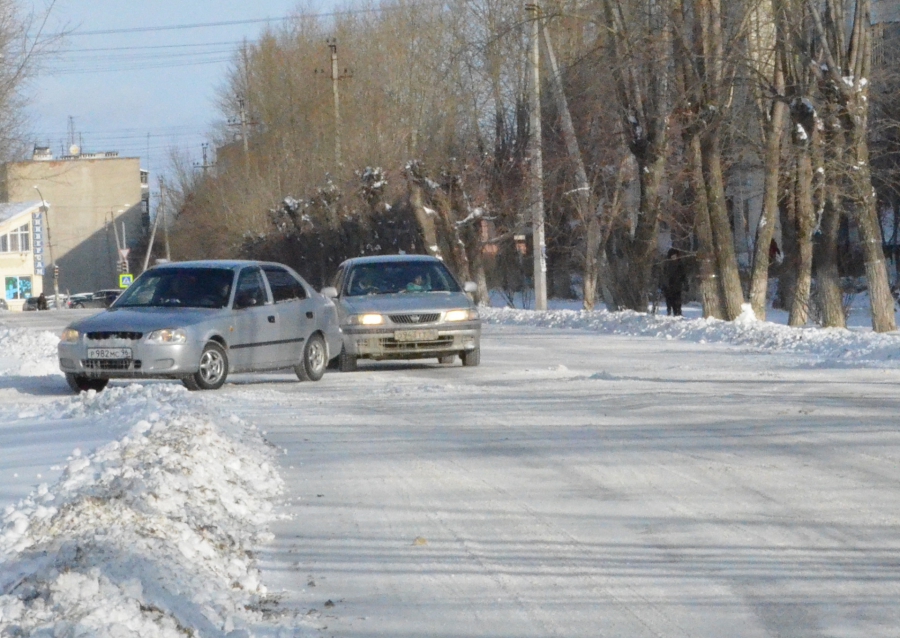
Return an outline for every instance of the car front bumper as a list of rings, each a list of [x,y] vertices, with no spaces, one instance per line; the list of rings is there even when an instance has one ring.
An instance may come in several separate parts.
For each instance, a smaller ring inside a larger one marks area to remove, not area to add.
[[[411,359],[437,357],[473,350],[479,347],[481,327],[480,322],[461,322],[457,324],[418,325],[411,331],[408,326],[400,327],[382,327],[342,326],[344,346],[347,353],[358,358],[365,358],[377,360],[394,359]],[[418,335],[410,335],[414,332],[422,333]]]
[[[153,344],[124,340],[82,341],[75,343],[60,342],[58,346],[59,365],[62,372],[91,377],[116,378],[180,378],[197,372],[202,348],[200,344]],[[88,348],[129,348],[132,357],[122,358],[95,359],[88,356]]]

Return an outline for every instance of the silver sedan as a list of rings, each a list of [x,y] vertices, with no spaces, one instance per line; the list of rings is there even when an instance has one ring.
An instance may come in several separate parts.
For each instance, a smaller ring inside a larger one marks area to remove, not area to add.
[[[477,366],[480,361],[480,340],[481,324],[477,309],[468,294],[475,291],[476,285],[469,281],[462,287],[441,261],[433,257],[416,255],[362,257],[349,260],[339,266],[333,287],[323,288],[322,294],[336,299],[343,333],[343,347],[338,364],[342,372],[355,370],[358,358],[375,360],[436,358],[442,363],[451,363],[459,356],[464,366]]]
[[[102,390],[112,378],[180,378],[188,389],[217,389],[223,385],[229,373],[292,368],[300,380],[320,380],[330,359],[340,353],[342,340],[334,302],[317,292],[291,268],[278,263],[212,260],[164,264],[147,270],[103,313],[72,323],[63,333],[58,347],[59,365],[73,391]]]

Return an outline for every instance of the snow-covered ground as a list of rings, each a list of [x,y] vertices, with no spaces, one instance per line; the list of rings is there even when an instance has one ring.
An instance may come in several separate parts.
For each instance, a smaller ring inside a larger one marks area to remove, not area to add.
[[[746,317],[734,323],[559,308],[546,312],[487,308],[482,367],[475,369],[423,363],[366,365],[356,374],[329,374],[318,384],[300,384],[290,375],[237,375],[218,393],[189,393],[174,382],[113,383],[104,393],[72,396],[55,366],[55,334],[0,318],[0,635],[95,636],[274,635],[397,636],[894,636],[900,620],[900,432],[897,428],[900,334],[876,335],[861,326],[849,331],[799,330]]]

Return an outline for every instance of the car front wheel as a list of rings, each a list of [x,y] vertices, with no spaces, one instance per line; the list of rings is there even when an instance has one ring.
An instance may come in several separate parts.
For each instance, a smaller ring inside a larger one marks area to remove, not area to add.
[[[211,342],[206,345],[200,359],[199,368],[197,372],[183,379],[183,384],[190,390],[212,390],[220,388],[224,384],[228,374],[229,367],[227,355],[223,347],[217,343]]]
[[[478,366],[480,363],[480,346],[476,346],[473,350],[469,350],[462,353],[461,356],[463,366],[470,367]]]
[[[327,348],[324,339],[320,334],[317,333],[310,336],[305,346],[301,362],[293,368],[300,381],[319,381],[323,376],[328,363],[327,356]]]
[[[78,375],[70,373],[66,373],[65,377],[68,385],[74,392],[78,393],[90,390],[101,392],[107,385],[110,379],[104,378],[90,377],[82,375]]]

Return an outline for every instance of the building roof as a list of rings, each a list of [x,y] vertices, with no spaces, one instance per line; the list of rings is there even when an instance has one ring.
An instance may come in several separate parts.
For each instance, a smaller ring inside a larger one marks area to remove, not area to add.
[[[4,223],[12,220],[20,216],[29,215],[37,208],[41,206],[41,201],[30,201],[32,202],[0,203],[0,223]]]

